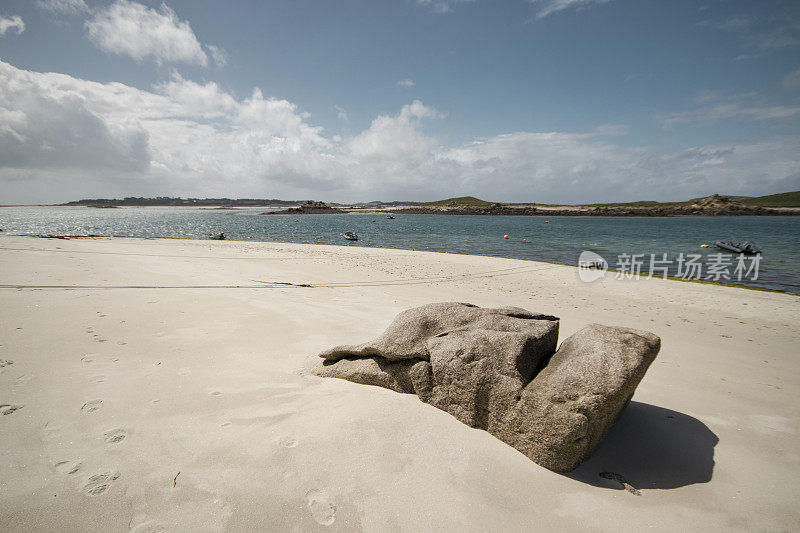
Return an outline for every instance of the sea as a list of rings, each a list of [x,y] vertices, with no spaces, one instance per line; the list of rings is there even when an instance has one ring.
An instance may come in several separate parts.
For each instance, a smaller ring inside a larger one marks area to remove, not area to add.
[[[600,256],[617,276],[640,277],[667,275],[800,294],[800,217],[745,216],[725,217],[581,217],[430,215],[395,215],[396,219],[386,219],[384,213],[359,213],[316,215],[262,215],[268,208],[122,207],[114,209],[56,206],[25,206],[21,207],[0,207],[0,227],[2,234],[37,235],[149,237],[205,239],[223,231],[227,239],[236,240],[325,244],[404,249],[502,257],[564,264],[577,266],[582,253],[588,251]],[[714,246],[716,240],[751,243],[762,252],[759,256],[742,256],[721,251]],[[340,235],[348,231],[358,233],[359,241],[347,241]]]

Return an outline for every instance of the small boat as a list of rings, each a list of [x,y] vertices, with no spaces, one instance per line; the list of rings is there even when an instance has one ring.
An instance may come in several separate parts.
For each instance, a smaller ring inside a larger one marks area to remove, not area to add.
[[[358,240],[358,236],[356,233],[352,232],[344,232],[343,237],[347,240],[353,241],[357,241]]]
[[[225,235],[222,231],[221,233],[215,234],[209,234],[209,239],[214,240],[225,240]]]
[[[735,244],[730,241],[725,242],[721,241],[715,241],[715,247],[725,250],[736,253],[748,255],[754,255],[759,254],[762,252],[756,249],[749,243],[737,243]]]
[[[395,217],[390,215],[388,215],[384,218],[389,219],[395,219]]]

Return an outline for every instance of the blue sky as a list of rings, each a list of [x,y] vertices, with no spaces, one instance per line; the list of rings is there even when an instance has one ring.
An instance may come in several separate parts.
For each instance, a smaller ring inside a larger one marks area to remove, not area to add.
[[[583,202],[684,199],[714,193],[757,195],[800,189],[800,3],[794,1],[490,0],[300,1],[239,2],[181,1],[3,0],[0,13],[0,203],[56,202],[85,197],[144,195],[310,198],[338,201],[436,199],[460,194],[500,201]]]

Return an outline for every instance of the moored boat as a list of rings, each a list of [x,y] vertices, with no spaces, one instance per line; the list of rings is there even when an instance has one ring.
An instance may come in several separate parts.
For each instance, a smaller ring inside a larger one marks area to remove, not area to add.
[[[759,254],[762,252],[756,249],[749,243],[737,243],[735,244],[730,241],[725,242],[723,241],[715,241],[715,247],[735,253],[738,253],[748,255],[754,255]]]
[[[346,232],[342,234],[344,238],[351,241],[356,241],[358,240],[358,236],[356,233],[352,232]]]

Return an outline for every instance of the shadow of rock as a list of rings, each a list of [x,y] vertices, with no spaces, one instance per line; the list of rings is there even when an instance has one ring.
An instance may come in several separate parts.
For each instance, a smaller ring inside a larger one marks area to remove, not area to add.
[[[714,449],[719,439],[705,424],[690,416],[664,408],[632,401],[592,456],[573,471],[565,475],[570,478],[600,487],[622,489],[621,483],[599,476],[600,472],[612,472],[621,476],[638,489],[670,489],[698,483],[705,483],[711,480],[714,467]]]

